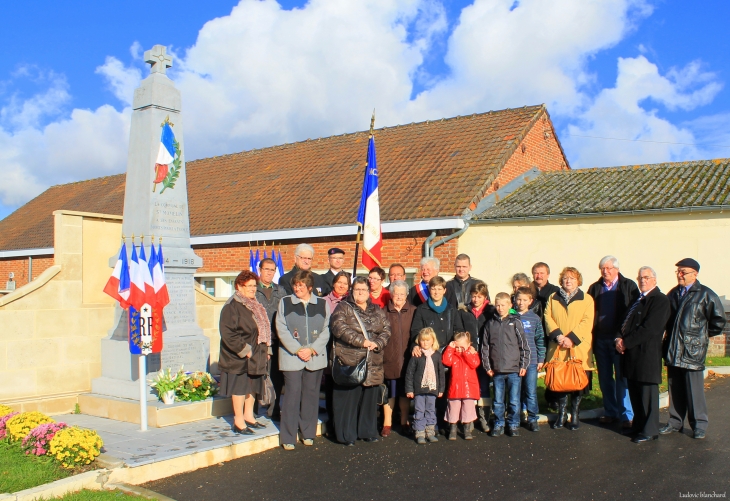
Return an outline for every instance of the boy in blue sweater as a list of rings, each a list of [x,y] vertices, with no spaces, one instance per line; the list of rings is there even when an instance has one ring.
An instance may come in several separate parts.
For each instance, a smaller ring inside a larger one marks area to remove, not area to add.
[[[527,429],[535,432],[539,431],[538,421],[537,378],[537,373],[543,366],[546,352],[542,319],[530,309],[534,301],[533,292],[529,287],[522,287],[517,290],[515,297],[517,312],[520,316],[524,329],[525,337],[530,349],[530,362],[525,375],[522,377],[521,392],[521,407],[527,411]]]

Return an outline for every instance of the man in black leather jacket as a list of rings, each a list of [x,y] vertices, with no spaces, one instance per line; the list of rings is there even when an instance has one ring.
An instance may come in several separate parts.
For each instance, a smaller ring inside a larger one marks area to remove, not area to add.
[[[686,258],[676,263],[676,270],[678,285],[669,292],[671,311],[663,344],[663,354],[668,373],[670,403],[668,424],[660,430],[661,435],[683,430],[685,414],[693,431],[693,438],[700,439],[705,437],[708,419],[704,388],[704,364],[710,337],[721,334],[726,322],[724,308],[718,296],[709,288],[701,284],[697,279],[700,267],[698,262],[690,258]]]

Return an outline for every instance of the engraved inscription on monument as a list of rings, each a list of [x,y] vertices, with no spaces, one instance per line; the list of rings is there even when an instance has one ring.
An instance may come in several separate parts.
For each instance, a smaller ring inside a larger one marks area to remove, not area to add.
[[[165,323],[169,326],[173,324],[187,324],[195,322],[194,309],[195,302],[194,281],[192,274],[187,273],[183,274],[166,273],[166,283],[171,302],[164,310]]]
[[[179,369],[181,366],[190,371],[199,370],[206,370],[207,360],[207,351],[204,346],[204,341],[199,339],[192,339],[190,340],[176,340],[167,345],[165,345],[160,355],[160,367],[165,368]]]
[[[187,204],[183,202],[171,200],[167,201],[156,200],[153,204],[151,231],[157,234],[164,234],[170,236],[185,236],[189,235],[189,224],[187,216]]]

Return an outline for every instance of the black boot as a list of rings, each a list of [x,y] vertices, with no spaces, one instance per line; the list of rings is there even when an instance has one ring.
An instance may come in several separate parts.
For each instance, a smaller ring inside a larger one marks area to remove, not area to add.
[[[579,417],[580,419],[580,403],[582,399],[582,396],[571,396],[571,422],[566,426],[568,429],[573,431],[578,429],[580,424]]]
[[[448,440],[454,441],[457,440],[458,428],[458,424],[453,422],[450,426],[448,436]]]
[[[488,422],[488,415],[484,406],[478,406],[477,409],[478,418],[482,431],[489,434],[490,428]]]
[[[563,396],[557,400],[558,409],[558,413],[556,421],[553,424],[552,428],[555,429],[563,428],[563,426],[567,418],[567,409],[566,411],[567,403],[567,396]]]

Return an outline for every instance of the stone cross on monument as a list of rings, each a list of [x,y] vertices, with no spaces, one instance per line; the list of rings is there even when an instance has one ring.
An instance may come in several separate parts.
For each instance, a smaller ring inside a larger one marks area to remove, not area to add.
[[[145,62],[152,64],[150,75],[144,79],[134,93],[126,178],[122,232],[127,238],[127,248],[131,255],[130,236],[135,235],[135,243],[139,248],[141,235],[148,256],[153,235],[156,245],[162,237],[165,264],[165,277],[171,302],[164,309],[163,348],[162,353],[148,356],[148,374],[169,367],[176,371],[182,364],[187,371],[208,370],[210,342],[196,322],[195,290],[193,275],[196,269],[202,267],[202,259],[196,255],[190,246],[188,203],[184,154],[183,123],[180,92],[166,74],[166,69],[172,66],[172,59],[161,44],[144,53]],[[128,343],[128,313],[117,306],[114,327],[102,342],[101,377],[92,380],[92,393],[130,399],[139,399],[139,380],[137,356],[130,354]],[[117,257],[112,257],[110,263],[112,267]],[[148,399],[156,399],[151,391]]]
[[[166,54],[166,47],[161,45],[155,45],[151,50],[145,51],[144,56],[145,63],[151,64],[151,73],[160,73],[166,76],[166,69],[173,66],[171,56]]]

